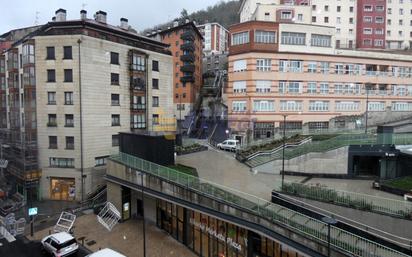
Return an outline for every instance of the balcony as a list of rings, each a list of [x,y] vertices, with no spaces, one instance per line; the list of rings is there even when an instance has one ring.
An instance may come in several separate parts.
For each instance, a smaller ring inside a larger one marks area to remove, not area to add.
[[[146,86],[145,82],[132,82],[130,86],[130,88],[131,90],[144,91],[146,90]]]
[[[193,64],[183,64],[185,65],[181,66],[180,70],[183,72],[187,72],[192,73],[195,71],[195,65]]]
[[[183,51],[187,51],[194,52],[195,50],[195,46],[193,42],[186,42],[188,43],[183,43],[180,47],[181,50]]]
[[[189,75],[191,76],[184,76],[180,78],[180,81],[183,83],[191,82],[192,84],[195,80],[195,79],[193,75]]]
[[[181,55],[180,60],[184,62],[194,62],[195,60],[195,55],[192,53],[188,53],[190,54],[185,54]]]
[[[195,32],[192,30],[188,30],[184,32],[181,35],[181,39],[185,40],[189,40],[194,41],[195,37]]]
[[[131,110],[134,111],[145,111],[146,109],[146,104],[132,103],[131,104]]]

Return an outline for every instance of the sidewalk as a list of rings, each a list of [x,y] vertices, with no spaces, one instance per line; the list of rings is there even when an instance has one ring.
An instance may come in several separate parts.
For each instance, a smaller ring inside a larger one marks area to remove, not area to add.
[[[84,246],[94,252],[100,249],[106,248],[110,248],[119,252],[129,257],[139,257],[143,256],[143,245],[142,220],[133,220],[117,224],[111,232],[107,231],[97,220],[96,215],[89,214],[81,216],[76,219],[74,230],[74,234],[79,243],[82,243],[81,237],[84,237]],[[155,257],[181,257],[179,256],[195,257],[196,255],[183,245],[174,239],[165,232],[156,227],[154,224],[146,224],[146,256]],[[35,233],[33,238],[27,237],[32,240],[39,240],[48,235],[52,227],[50,227]]]

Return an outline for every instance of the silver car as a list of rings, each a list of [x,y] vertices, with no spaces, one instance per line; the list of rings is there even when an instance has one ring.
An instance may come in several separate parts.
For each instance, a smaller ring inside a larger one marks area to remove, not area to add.
[[[54,234],[53,234],[43,238],[41,242],[43,250],[51,254],[52,256],[57,257],[62,257],[69,256],[76,253],[78,251],[79,247],[75,238],[70,234],[66,232],[62,232]]]

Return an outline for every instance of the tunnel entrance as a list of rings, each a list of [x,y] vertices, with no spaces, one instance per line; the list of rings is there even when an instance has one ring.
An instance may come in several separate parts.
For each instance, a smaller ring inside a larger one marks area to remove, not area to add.
[[[381,157],[379,156],[354,156],[353,163],[353,170],[355,175],[358,176],[370,176],[379,177],[380,175],[380,161]]]

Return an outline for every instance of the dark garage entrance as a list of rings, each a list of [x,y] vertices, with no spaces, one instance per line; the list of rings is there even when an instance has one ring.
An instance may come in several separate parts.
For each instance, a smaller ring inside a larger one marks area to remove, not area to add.
[[[378,177],[380,174],[380,156],[353,156],[353,171],[356,176],[369,176]]]

